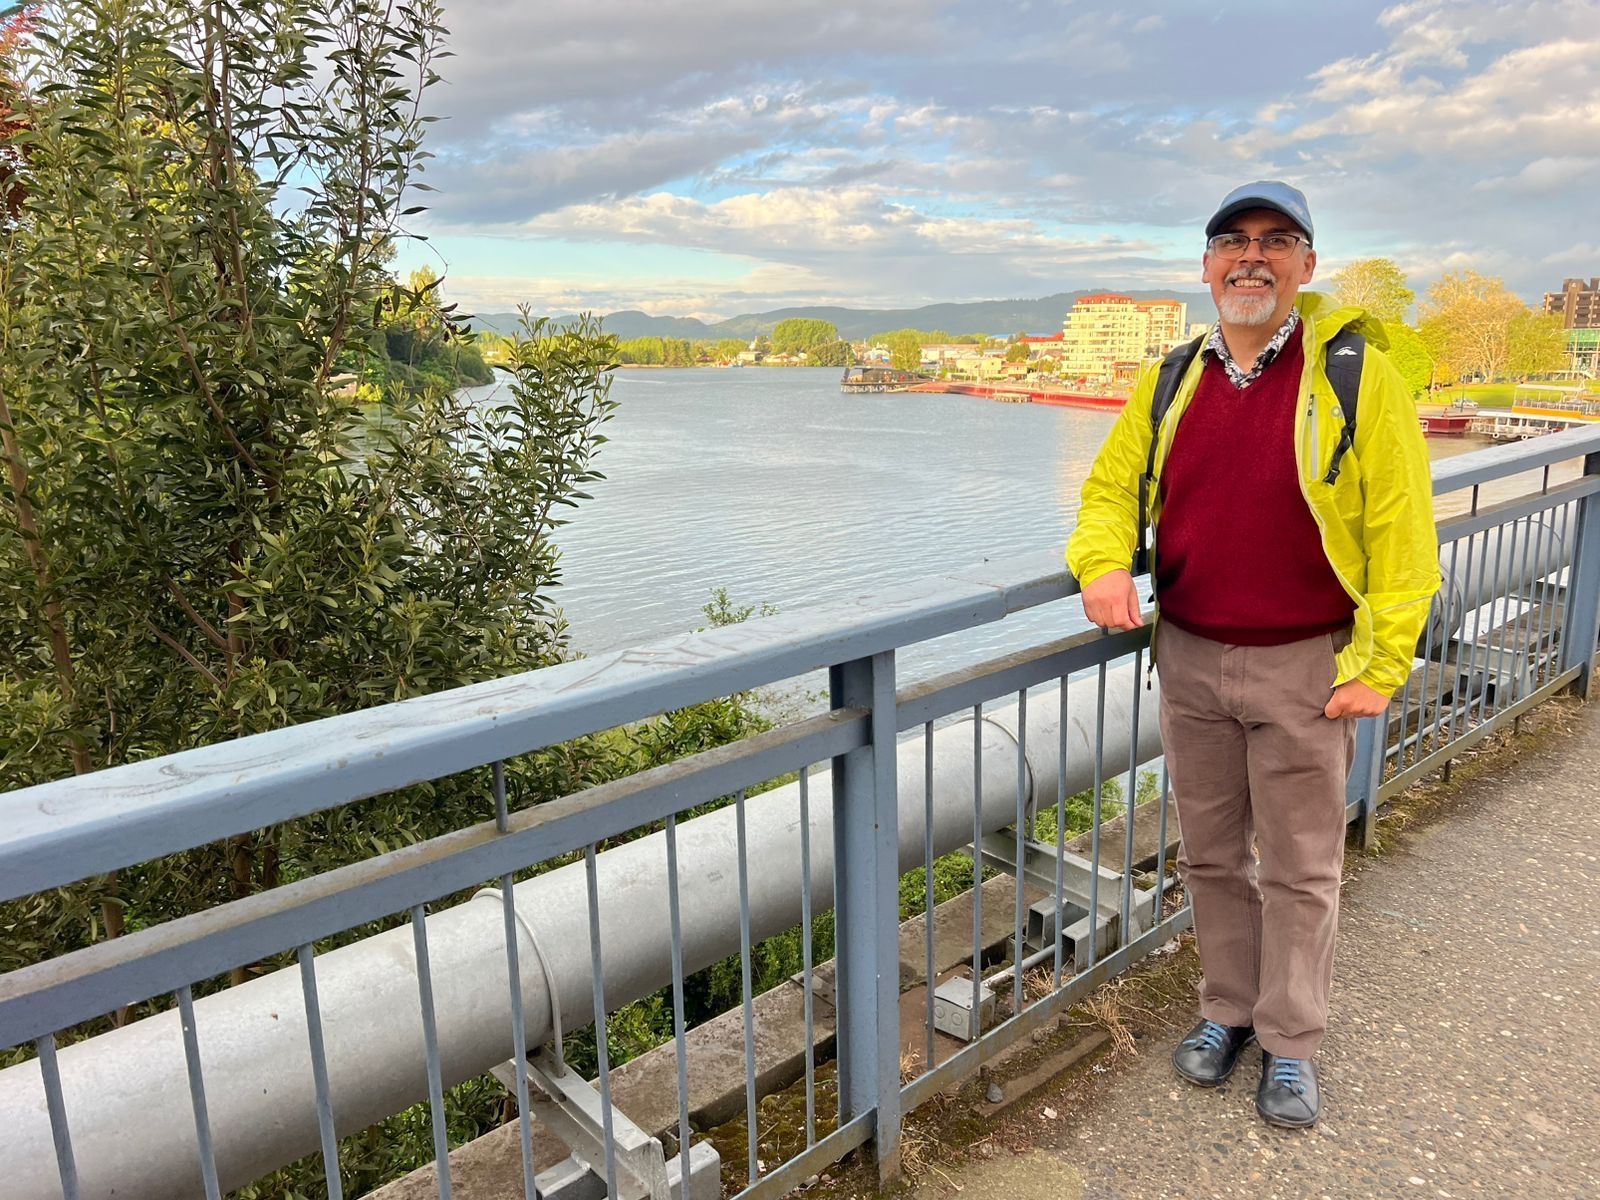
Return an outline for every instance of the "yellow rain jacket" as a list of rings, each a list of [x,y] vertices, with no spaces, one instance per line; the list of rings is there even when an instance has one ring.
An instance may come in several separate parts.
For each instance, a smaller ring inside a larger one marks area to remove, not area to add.
[[[1340,582],[1355,604],[1352,642],[1338,655],[1338,684],[1357,678],[1384,695],[1394,695],[1409,676],[1415,649],[1440,579],[1429,460],[1409,388],[1381,351],[1389,344],[1381,322],[1355,307],[1339,307],[1328,297],[1303,291],[1298,298],[1305,364],[1295,425],[1295,450],[1302,492],[1320,530],[1323,548]],[[1146,369],[1084,482],[1077,523],[1066,550],[1067,565],[1082,587],[1114,569],[1130,569],[1138,537],[1138,480],[1146,467],[1151,438],[1150,416],[1157,368]],[[1359,392],[1354,447],[1344,455],[1335,483],[1323,482],[1344,425],[1343,411],[1324,370],[1326,342],[1347,326],[1365,336],[1368,343]],[[1196,390],[1206,357],[1201,353],[1191,364],[1160,427],[1151,500],[1152,525],[1160,531],[1160,480],[1175,431]]]

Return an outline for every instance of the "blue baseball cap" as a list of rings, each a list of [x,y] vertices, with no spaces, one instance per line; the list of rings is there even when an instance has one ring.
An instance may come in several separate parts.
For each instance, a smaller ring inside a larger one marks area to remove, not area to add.
[[[1292,220],[1304,233],[1309,243],[1314,240],[1314,231],[1306,199],[1301,191],[1281,181],[1255,181],[1235,189],[1225,197],[1214,216],[1206,224],[1205,233],[1208,240],[1223,228],[1225,223],[1241,212],[1257,209],[1266,209],[1278,212]]]

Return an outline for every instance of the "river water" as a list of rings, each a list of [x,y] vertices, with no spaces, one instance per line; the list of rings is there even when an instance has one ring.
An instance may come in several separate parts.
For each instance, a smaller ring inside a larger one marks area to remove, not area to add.
[[[745,369],[618,370],[612,392],[619,405],[596,463],[605,475],[559,533],[564,581],[554,597],[567,616],[574,648],[591,653],[633,645],[708,624],[700,609],[721,586],[738,605],[770,604],[785,612],[862,595],[984,561],[1063,547],[1078,506],[1079,488],[1115,416],[1099,412],[928,394],[843,395],[838,368]],[[911,648],[899,660],[902,683],[1086,628],[1075,600]],[[1429,439],[1435,458],[1481,447],[1476,439]]]

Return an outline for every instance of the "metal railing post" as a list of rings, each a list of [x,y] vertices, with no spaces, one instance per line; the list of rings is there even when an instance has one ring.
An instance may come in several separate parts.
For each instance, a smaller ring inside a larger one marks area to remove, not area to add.
[[[1358,804],[1357,819],[1360,839],[1363,850],[1371,850],[1376,842],[1376,812],[1383,771],[1388,715],[1361,719],[1357,721],[1354,757],[1347,780],[1347,804]]]
[[[1600,639],[1600,496],[1588,495],[1578,501],[1578,524],[1565,596],[1565,620],[1562,634],[1561,661],[1563,671],[1578,667],[1581,673],[1572,685],[1572,692],[1586,699],[1592,698],[1595,675],[1594,665],[1597,643]],[[1585,456],[1584,475],[1600,475],[1600,453]]]
[[[900,1144],[898,862],[895,662],[892,650],[830,668],[831,706],[869,709],[871,714],[869,745],[833,760],[838,1015],[837,1020],[837,1064],[841,1123],[875,1112],[875,1151],[880,1181],[889,1182],[899,1175]]]

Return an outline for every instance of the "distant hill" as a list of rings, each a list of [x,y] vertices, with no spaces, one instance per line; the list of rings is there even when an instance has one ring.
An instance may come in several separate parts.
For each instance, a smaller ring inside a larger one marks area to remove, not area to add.
[[[1086,289],[1037,298],[937,304],[905,309],[857,309],[834,306],[803,306],[742,315],[713,324],[686,317],[654,316],[632,309],[605,315],[604,329],[624,340],[647,336],[698,339],[738,338],[746,340],[771,332],[778,322],[790,318],[813,318],[831,321],[846,339],[856,340],[903,327],[945,331],[953,335],[973,333],[1007,336],[1021,330],[1037,335],[1059,331],[1064,316],[1078,298],[1107,290]],[[1188,302],[1190,322],[1213,321],[1217,313],[1209,294],[1127,289],[1121,293],[1140,300],[1170,298]],[[472,326],[507,334],[520,327],[516,313],[475,315]]]

